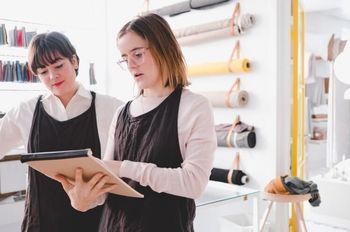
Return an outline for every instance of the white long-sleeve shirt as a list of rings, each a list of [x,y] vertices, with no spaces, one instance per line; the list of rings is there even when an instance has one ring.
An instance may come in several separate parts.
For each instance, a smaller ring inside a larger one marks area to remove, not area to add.
[[[151,163],[135,162],[127,160],[122,161],[119,171],[119,176],[126,177],[139,182],[141,185],[151,187],[153,191],[166,193],[191,198],[198,198],[204,190],[208,182],[212,167],[215,149],[217,145],[212,108],[207,99],[184,88],[182,93],[179,107],[178,120],[178,136],[181,153],[183,160],[180,168],[160,168]],[[133,101],[130,110],[132,116],[137,116],[153,109],[159,105],[165,98],[149,97],[144,97],[140,96]],[[122,107],[120,107],[116,112],[112,122],[107,144],[107,147],[104,159],[109,160],[113,160],[115,143],[114,134],[118,117]],[[99,204],[103,203],[100,200]]]
[[[27,150],[28,141],[33,118],[33,116],[38,97],[36,97],[24,102],[7,112],[5,116],[0,121],[0,159],[7,154],[13,149],[23,146]],[[75,117],[83,113],[90,107],[92,99],[91,93],[80,84],[76,93],[65,108],[60,99],[49,92],[43,96],[42,101],[45,111],[52,117],[59,121],[65,121]],[[122,104],[122,102],[111,96],[96,94],[95,103],[97,124],[101,147],[102,156],[105,150],[110,124],[117,108]]]

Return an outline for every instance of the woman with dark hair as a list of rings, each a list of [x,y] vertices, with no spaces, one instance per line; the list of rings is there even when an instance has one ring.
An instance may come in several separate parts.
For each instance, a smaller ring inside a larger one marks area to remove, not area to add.
[[[115,172],[133,187],[144,195],[143,199],[130,198],[109,194],[106,198],[99,231],[108,232],[188,232],[193,231],[193,222],[196,209],[194,199],[199,197],[207,185],[211,171],[216,142],[212,109],[208,101],[205,97],[193,93],[185,87],[189,84],[186,74],[186,67],[182,52],[168,23],[161,17],[155,14],[149,14],[144,16],[140,16],[126,24],[119,33],[117,39],[117,45],[121,55],[120,66],[131,73],[140,91],[138,96],[118,109],[112,123],[106,152],[105,161]],[[83,181],[70,183],[62,176],[57,178],[62,184],[71,200],[71,204],[78,210],[85,211],[91,208],[103,191],[101,185],[90,186]],[[81,172],[77,172],[76,178],[81,180]]]
[[[77,82],[76,78],[79,70],[79,58],[74,47],[66,36],[57,32],[37,34],[32,40],[29,46],[28,59],[31,71],[36,74],[48,90],[47,94],[29,100],[10,110],[0,121],[0,154],[6,154],[12,149],[24,145],[28,152],[37,152],[91,148],[95,156],[99,158],[105,149],[108,135],[108,130],[115,111],[122,103],[115,98],[90,92]],[[29,167],[28,174],[28,186],[26,194],[25,213],[21,231],[33,232],[38,231],[62,232],[71,231],[89,231],[94,232],[98,231],[102,208],[99,206],[85,213],[78,211],[71,207],[69,199],[59,183],[40,173]]]

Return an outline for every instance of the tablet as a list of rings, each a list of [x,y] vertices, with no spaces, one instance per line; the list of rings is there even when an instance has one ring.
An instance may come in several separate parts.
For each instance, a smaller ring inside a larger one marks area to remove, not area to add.
[[[66,176],[70,180],[74,181],[75,177],[75,171],[78,167],[83,169],[83,178],[88,181],[92,176],[98,172],[104,173],[110,177],[108,185],[114,184],[118,185],[109,193],[130,197],[143,198],[143,195],[135,190],[114,173],[99,159],[93,156],[91,149],[80,149],[78,150],[52,151],[53,152],[41,152],[21,154],[20,159],[22,163],[27,163],[31,167],[36,170],[51,178],[59,174]]]

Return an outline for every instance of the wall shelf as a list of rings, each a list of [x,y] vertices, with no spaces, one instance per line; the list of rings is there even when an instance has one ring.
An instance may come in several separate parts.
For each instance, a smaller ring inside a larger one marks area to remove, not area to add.
[[[45,91],[45,88],[41,82],[37,83],[27,82],[0,82],[0,91]]]

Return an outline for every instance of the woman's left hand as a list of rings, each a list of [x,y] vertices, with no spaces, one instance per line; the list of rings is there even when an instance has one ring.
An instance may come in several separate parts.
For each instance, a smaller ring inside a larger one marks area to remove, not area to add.
[[[111,185],[105,188],[105,184],[108,182],[109,178],[108,176],[101,173],[97,173],[89,180],[85,182],[83,179],[83,169],[77,168],[75,172],[75,181],[73,182],[64,176],[59,174],[60,175],[55,176],[55,180],[59,181],[62,185],[65,191],[69,197],[71,202],[72,207],[77,210],[84,212],[92,208],[96,204],[94,204],[100,196],[112,190],[117,185]]]

